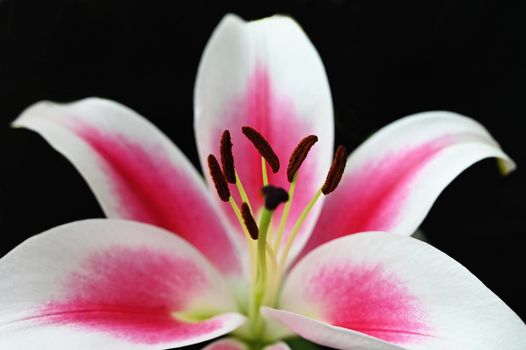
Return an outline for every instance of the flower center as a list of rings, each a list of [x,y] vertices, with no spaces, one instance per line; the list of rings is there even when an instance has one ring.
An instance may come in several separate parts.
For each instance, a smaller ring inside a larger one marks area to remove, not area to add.
[[[288,191],[268,184],[267,164],[275,174],[281,169],[279,159],[266,139],[256,129],[246,126],[241,131],[250,140],[261,156],[261,168],[263,181],[261,191],[265,200],[264,206],[259,215],[259,223],[255,220],[253,209],[239,176],[235,169],[230,134],[227,129],[223,133],[220,146],[221,166],[214,155],[208,155],[209,171],[220,199],[230,203],[244,233],[250,261],[250,296],[246,312],[249,320],[248,329],[245,336],[252,340],[263,340],[266,325],[260,314],[260,308],[264,305],[275,307],[277,302],[292,245],[303,223],[321,194],[327,195],[336,189],[343,174],[346,162],[347,152],[343,146],[338,147],[334,160],[324,183],[304,208],[290,231],[285,242],[283,239],[291,205],[293,200],[299,171],[311,148],[318,140],[317,136],[311,135],[304,138],[296,147],[290,157],[287,169],[287,179],[290,184]],[[284,202],[284,206],[278,228],[272,232],[271,223],[275,209]],[[242,202],[240,207],[231,195],[228,183],[235,185]]]

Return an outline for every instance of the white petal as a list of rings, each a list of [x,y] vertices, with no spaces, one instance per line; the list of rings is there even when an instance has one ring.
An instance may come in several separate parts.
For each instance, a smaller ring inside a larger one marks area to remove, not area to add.
[[[278,320],[310,341],[337,349],[354,350],[404,350],[404,348],[396,345],[390,344],[362,333],[344,328],[331,325],[302,315],[287,311],[270,308],[264,308],[264,314]]]
[[[364,346],[353,332],[359,332],[411,350],[492,350],[497,349],[518,350],[526,348],[526,326],[517,315],[465,268],[451,258],[424,242],[405,236],[376,232],[358,234],[337,239],[321,246],[303,259],[291,272],[284,286],[281,298],[280,308],[300,315],[272,313],[293,331],[317,343],[344,349],[351,349],[355,346]],[[354,344],[355,337],[360,341]]]
[[[501,149],[485,128],[472,119],[450,112],[425,112],[403,118],[381,129],[350,155],[344,176],[338,189],[327,198],[310,240],[302,253],[303,255],[317,246],[332,239],[353,233],[377,230],[409,235],[416,231],[440,193],[463,171],[476,162],[489,157],[497,157],[506,172],[513,170],[515,166],[513,162]]]
[[[245,22],[234,15],[227,15],[216,28],[205,50],[199,68],[195,91],[195,130],[202,164],[206,169],[206,157],[211,153],[218,155],[221,133],[226,129],[230,130],[236,167],[256,214],[263,204],[260,192],[262,181],[260,156],[241,132],[241,126],[253,126],[267,139],[280,159],[281,170],[273,175],[269,168],[269,183],[288,189],[289,185],[286,176],[286,169],[289,158],[299,141],[310,134],[318,135],[319,141],[314,146],[299,171],[297,186],[288,223],[290,229],[307,203],[321,186],[331,163],[334,135],[332,104],[328,82],[322,62],[314,47],[297,23],[288,17],[276,16],[252,22]],[[317,205],[305,223],[296,241],[298,245],[293,247],[294,255],[311,231],[321,205]],[[230,208],[227,204],[224,212],[237,227]],[[280,215],[282,209],[278,209],[276,216]]]
[[[176,232],[195,246],[222,271],[230,275],[238,275],[241,270],[236,248],[215,211],[202,179],[181,151],[158,129],[137,113],[116,102],[95,98],[91,98],[68,104],[57,104],[49,102],[39,102],[27,108],[12,125],[28,128],[39,133],[58,151],[71,161],[88,183],[108,217],[129,219],[149,223]]]
[[[40,349],[159,349],[189,345],[220,336],[231,331],[244,323],[244,317],[235,312],[236,305],[221,276],[195,248],[172,233],[149,225],[119,220],[102,219],[82,221],[58,227],[27,240],[0,260],[0,349],[34,349],[37,345]]]

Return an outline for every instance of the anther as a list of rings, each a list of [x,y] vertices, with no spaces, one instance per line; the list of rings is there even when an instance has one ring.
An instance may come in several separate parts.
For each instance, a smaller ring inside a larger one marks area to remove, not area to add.
[[[347,157],[347,152],[344,146],[340,145],[337,149],[334,159],[324,184],[322,188],[322,194],[327,195],[332,192],[336,189],[341,179],[346,165]]]
[[[265,208],[272,211],[276,209],[279,204],[289,201],[289,196],[287,192],[282,188],[270,185],[263,187],[261,191],[265,198]]]
[[[289,160],[289,163],[287,169],[287,178],[290,184],[293,182],[294,176],[299,169],[306,157],[311,148],[318,140],[317,136],[313,135],[310,135],[301,140],[294,150]]]
[[[241,210],[241,214],[246,227],[250,235],[253,240],[257,240],[258,239],[259,231],[258,227],[253,216],[247,203],[243,202],[242,205]]]
[[[232,153],[232,140],[230,137],[230,132],[226,129],[221,137],[221,166],[223,169],[223,174],[225,175],[226,181],[232,184],[236,184],[236,173],[234,169],[234,156]]]
[[[245,125],[242,129],[243,134],[251,141],[261,155],[265,159],[272,169],[273,173],[275,173],[279,170],[280,166],[279,159],[266,139],[257,131],[251,127]]]
[[[229,187],[223,174],[220,167],[219,163],[214,155],[210,154],[208,157],[208,162],[209,172],[211,177],[213,181],[217,192],[219,196],[222,201],[229,201],[230,195]]]

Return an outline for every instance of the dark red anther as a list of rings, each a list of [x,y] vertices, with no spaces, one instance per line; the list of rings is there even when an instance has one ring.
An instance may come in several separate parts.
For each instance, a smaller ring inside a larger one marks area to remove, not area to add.
[[[322,194],[327,195],[335,190],[340,182],[346,165],[347,157],[347,152],[344,146],[340,145],[337,149],[334,159],[324,184],[322,188]]]
[[[236,184],[236,178],[235,174],[234,161],[232,150],[232,146],[231,137],[229,131],[225,130],[222,135],[221,140],[220,148],[221,162],[223,173],[227,181],[232,184]]]
[[[258,239],[259,231],[258,227],[253,216],[247,203],[244,202],[241,207],[241,214],[246,227],[250,235],[253,240],[257,240]]]
[[[306,157],[312,146],[318,141],[318,137],[314,135],[310,135],[301,140],[294,150],[289,160],[289,163],[287,169],[287,178],[290,184],[293,182],[294,176],[299,169]]]
[[[263,187],[261,191],[265,198],[265,208],[269,210],[275,210],[279,204],[289,201],[289,196],[287,192],[282,188],[271,185],[268,185]]]
[[[251,141],[261,155],[266,161],[270,166],[274,174],[279,170],[280,166],[279,159],[268,142],[259,132],[252,128],[248,126],[244,126],[242,129],[243,134]]]
[[[209,172],[211,177],[213,181],[217,192],[219,196],[222,201],[229,201],[230,195],[229,187],[223,174],[220,167],[219,163],[214,155],[210,154],[208,157],[208,162]]]

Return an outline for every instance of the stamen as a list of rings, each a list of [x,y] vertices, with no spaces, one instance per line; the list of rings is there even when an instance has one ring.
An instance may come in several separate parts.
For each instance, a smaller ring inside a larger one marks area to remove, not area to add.
[[[287,222],[288,217],[290,210],[291,204],[293,200],[295,189],[297,182],[297,177],[298,173],[296,172],[293,179],[292,183],[290,185],[288,194],[290,199],[285,203],[277,233],[273,246],[275,251],[278,252],[280,246],[282,242],[283,233],[284,233]]]
[[[265,198],[265,208],[272,211],[276,209],[279,204],[287,202],[289,198],[288,192],[279,187],[268,185],[269,186],[264,186],[261,190]]]
[[[245,223],[240,210],[237,205],[233,197],[230,195],[229,201],[236,216],[243,230],[247,243],[249,253],[249,257],[251,264],[252,269],[250,282],[251,286],[255,286],[256,269],[257,271],[256,254],[257,254],[256,247],[253,243],[255,243],[251,240],[251,236]]]
[[[279,263],[280,271],[277,273],[282,273],[284,269],[286,262],[288,256],[293,243],[300,229],[312,208],[320,197],[322,192],[321,190],[318,190],[312,199],[311,199],[298,218],[290,233],[285,244],[285,246],[281,255]]]
[[[220,148],[221,162],[223,173],[227,181],[232,184],[236,184],[236,178],[234,164],[234,160],[232,150],[232,146],[231,137],[229,131],[225,130],[222,135],[221,140]]]
[[[251,210],[252,210],[252,208],[249,200],[243,185],[237,171],[235,171],[236,182],[236,186],[243,202],[246,202]]]
[[[274,249],[277,253],[279,249],[287,221],[296,185],[297,179],[298,171],[313,145],[319,140],[316,135],[309,135],[300,141],[294,150],[289,160],[289,163],[287,169],[287,178],[290,183],[289,192],[289,201],[287,201],[283,210],[280,223],[274,243]]]
[[[259,312],[261,306],[264,300],[267,286],[267,253],[271,259],[272,271],[277,271],[276,261],[276,257],[273,251],[267,241],[267,236],[274,210],[281,203],[288,200],[288,195],[286,191],[280,188],[273,186],[264,186],[262,192],[265,196],[265,206],[261,212],[257,245],[257,255],[258,265],[256,283],[253,291],[249,313],[251,317],[254,331],[260,331],[261,323]]]
[[[229,201],[230,195],[230,191],[227,183],[224,177],[219,164],[215,156],[211,154],[208,157],[208,162],[209,172],[211,177],[213,181],[217,192],[221,200],[226,202]]]
[[[262,174],[263,186],[267,186],[268,184],[268,178],[266,166],[266,161],[264,157],[261,157],[261,164]]]
[[[344,146],[340,145],[337,149],[334,159],[324,184],[321,190],[324,195],[327,195],[336,189],[341,179],[346,165],[347,157],[347,152]]]
[[[258,227],[247,203],[243,202],[241,209],[241,214],[246,227],[247,228],[251,238],[254,240],[258,240],[259,231]]]
[[[301,140],[294,150],[289,160],[289,163],[287,169],[287,178],[290,184],[293,182],[294,176],[302,164],[311,148],[318,140],[318,137],[314,135],[310,135]]]
[[[279,159],[266,139],[257,131],[251,127],[245,125],[242,129],[243,134],[251,141],[261,155],[265,159],[272,169],[273,173],[275,173],[279,170],[280,166]]]

